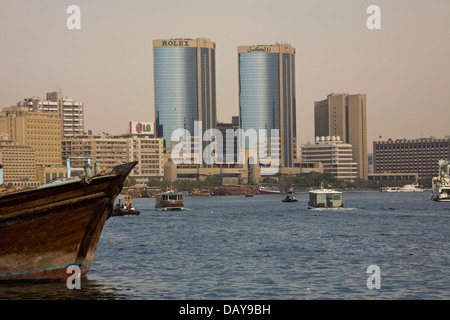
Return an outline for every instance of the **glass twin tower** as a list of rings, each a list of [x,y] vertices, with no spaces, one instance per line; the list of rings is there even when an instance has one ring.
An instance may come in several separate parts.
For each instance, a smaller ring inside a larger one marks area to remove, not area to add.
[[[194,133],[194,121],[202,121],[202,134],[208,129],[216,127],[217,120],[216,105],[216,78],[215,43],[208,39],[200,38],[196,39],[179,39],[153,40],[154,54],[154,72],[155,116],[157,136],[163,138],[166,150],[170,150],[172,132],[177,129],[182,128]],[[296,106],[295,83],[295,49],[287,44],[275,44],[277,45],[238,46],[239,90],[240,127],[244,132],[249,129],[254,129],[257,133],[261,129],[266,129],[269,137],[273,128],[279,130],[280,166],[285,167],[293,167],[297,158],[296,139]]]

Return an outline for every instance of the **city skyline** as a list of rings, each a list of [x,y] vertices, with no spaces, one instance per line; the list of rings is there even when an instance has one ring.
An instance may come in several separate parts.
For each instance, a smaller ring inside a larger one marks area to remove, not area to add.
[[[275,1],[195,1],[191,2],[175,1],[156,2],[128,1],[113,2],[103,1],[76,1],[81,10],[81,30],[69,30],[66,26],[68,1],[47,0],[38,2],[0,0],[0,41],[4,49],[0,55],[0,107],[9,107],[25,97],[40,96],[45,92],[61,89],[64,95],[85,103],[85,130],[115,134],[126,132],[129,120],[155,121],[152,40],[176,38],[210,38],[216,43],[217,85],[217,121],[231,122],[231,116],[239,114],[239,95],[237,49],[241,45],[287,43],[296,48],[297,139],[299,146],[314,139],[314,102],[331,93],[367,94],[368,145],[382,135],[382,139],[413,138],[434,136],[443,137],[450,134],[445,124],[450,114],[445,95],[449,84],[450,64],[450,46],[448,42],[450,3],[444,0],[424,1],[343,1],[338,4],[334,1]],[[369,16],[365,11],[372,3],[381,7],[381,30],[369,30],[365,24]]]

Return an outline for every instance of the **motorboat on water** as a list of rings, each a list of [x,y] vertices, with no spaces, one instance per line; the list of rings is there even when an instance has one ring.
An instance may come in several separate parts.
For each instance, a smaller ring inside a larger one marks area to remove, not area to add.
[[[156,201],[155,208],[158,209],[167,211],[172,210],[184,210],[184,208],[183,193],[176,191],[178,190],[170,189],[166,189],[166,191],[158,194],[156,196]]]
[[[432,191],[431,200],[441,202],[450,202],[450,160],[439,160],[439,172],[437,177],[432,177]]]
[[[321,188],[321,189],[312,190],[309,192],[309,196],[308,209],[319,208],[343,208],[342,192],[337,191],[330,189]]]
[[[416,183],[417,184],[408,184],[401,187],[384,187],[380,190],[383,192],[423,192],[424,190],[424,188],[420,186]]]
[[[258,191],[260,195],[261,194],[280,194],[281,192],[279,188],[275,187],[265,187],[261,186]]]
[[[416,183],[412,184],[406,184],[402,187],[385,187],[381,188],[381,191],[384,192],[422,192],[424,191],[423,187],[420,186]]]
[[[131,202],[132,197],[129,195],[124,195],[120,194],[117,198],[118,202],[115,207],[112,213],[112,216],[127,216],[131,215],[135,216],[140,215],[140,211],[135,209],[132,205]],[[124,200],[124,203],[121,203],[121,200]]]
[[[288,191],[285,199],[282,200],[282,202],[298,202],[297,198],[295,196],[293,191]]]
[[[384,192],[400,192],[400,187],[385,187],[381,188],[381,191]]]
[[[404,186],[400,188],[400,192],[422,192],[424,191],[423,187],[420,187],[417,183],[415,184],[410,184],[404,185]]]
[[[116,206],[112,214],[112,216],[135,216],[140,215],[140,211],[133,208],[128,207],[124,207]]]

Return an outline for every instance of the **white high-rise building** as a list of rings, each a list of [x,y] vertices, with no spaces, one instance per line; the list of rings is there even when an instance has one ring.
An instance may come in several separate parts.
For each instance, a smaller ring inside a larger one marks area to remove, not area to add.
[[[46,99],[44,100],[38,97],[27,98],[18,103],[17,106],[28,107],[28,111],[57,113],[61,120],[62,124],[61,128],[62,132],[62,138],[73,137],[84,133],[84,104],[73,100],[67,97],[63,97],[61,90],[57,92],[55,91],[46,94]]]
[[[323,172],[327,172],[332,173],[335,178],[349,180],[358,178],[357,171],[357,163],[353,161],[353,152],[351,144],[344,143],[341,141],[339,136],[331,136],[323,137],[316,137],[315,144],[307,144],[302,146],[302,161],[307,162],[321,162],[323,165]]]

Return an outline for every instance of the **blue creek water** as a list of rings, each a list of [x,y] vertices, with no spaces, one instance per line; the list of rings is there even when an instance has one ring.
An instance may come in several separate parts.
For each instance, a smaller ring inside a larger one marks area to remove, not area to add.
[[[142,213],[138,216],[112,217],[106,222],[92,267],[80,290],[69,290],[64,283],[40,284],[0,284],[0,299],[54,299],[197,300],[207,299],[292,300],[333,299],[450,299],[450,203],[438,203],[429,200],[430,192],[406,193],[344,192],[344,209],[307,209],[307,193],[297,193],[298,203],[282,203],[283,195],[195,197],[185,197],[185,211],[155,211],[155,198],[133,199],[133,206]],[[369,289],[367,267],[378,265],[380,289]]]

